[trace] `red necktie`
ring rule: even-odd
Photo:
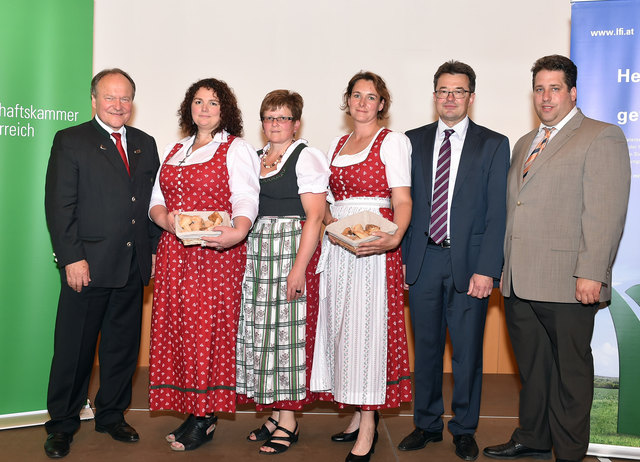
[[[116,142],[116,147],[119,152],[128,173],[130,176],[130,172],[128,160],[121,141],[121,134],[119,133],[114,133],[110,134],[115,138]]]

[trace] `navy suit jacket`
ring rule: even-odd
[[[161,230],[148,219],[148,208],[157,170],[160,166],[155,140],[145,133],[130,126],[126,127],[127,147],[131,176],[127,172],[125,166],[109,134],[94,120],[59,131],[55,136],[48,165],[45,190],[45,211],[56,261],[65,276],[64,266],[84,259],[88,261],[91,279],[90,286],[116,288],[124,286],[127,280],[133,251],[135,249],[142,279],[147,285],[151,271],[151,255],[155,253]]]
[[[450,211],[450,229],[452,272],[456,291],[467,292],[472,273],[493,277],[496,282],[500,279],[503,262],[503,246],[506,216],[506,181],[509,168],[509,142],[505,136],[478,125],[470,120],[461,155]],[[425,258],[431,209],[433,158],[437,122],[406,132],[412,144],[412,189],[413,210],[411,221],[402,243],[403,260],[406,265],[406,282],[411,285],[415,283],[423,266],[429,264]]]

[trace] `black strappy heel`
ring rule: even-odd
[[[271,431],[264,423],[261,427],[254,430],[247,436],[247,440],[253,442],[260,441],[264,441],[269,439],[275,430]],[[269,421],[277,428],[279,422],[271,417],[268,417],[267,421]],[[255,435],[255,439],[250,438],[251,434]]]
[[[262,448],[259,452],[260,454],[271,455],[280,454],[288,450],[294,443],[298,441],[298,424],[296,421],[296,426],[293,432],[292,432],[281,426],[277,426],[276,429],[281,431],[287,434],[289,436],[272,436],[267,442],[262,445],[265,447],[269,447],[275,451],[263,451]],[[273,441],[286,441],[291,444],[287,445],[275,442]]]

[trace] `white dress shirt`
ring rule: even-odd
[[[451,146],[449,180],[448,186],[447,213],[447,237],[450,237],[450,222],[452,198],[461,157],[461,154],[469,124],[468,116],[452,127],[448,126],[439,118],[434,145],[432,176],[432,198],[433,196],[433,188],[435,185],[435,178],[440,148],[444,140],[445,135],[444,131],[448,129],[453,129],[454,133],[449,138]]]
[[[114,130],[103,122],[100,119],[96,113],[95,118],[99,125],[109,134],[111,139],[113,143],[117,146],[115,137],[112,136],[112,133],[121,133],[121,143],[123,147],[125,154],[127,158],[127,163],[129,160],[127,147],[126,132],[126,128],[124,125],[118,130]]]
[[[559,123],[553,126],[548,126],[540,123],[537,134],[534,139],[532,144],[529,150],[529,155],[537,145],[544,137],[544,128],[556,128],[551,133],[549,139],[546,144],[548,145],[551,141],[556,135],[568,122],[572,118],[578,113],[578,108],[574,107]]]

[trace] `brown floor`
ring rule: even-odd
[[[164,435],[181,423],[182,415],[168,412],[149,413],[147,399],[148,369],[139,369],[134,381],[134,393],[131,408],[126,415],[126,420],[142,434],[140,442],[131,444],[116,442],[107,435],[94,432],[94,421],[84,421],[74,437],[69,456],[64,461],[101,462],[112,461],[179,462],[196,460],[239,461],[264,460],[258,453],[259,444],[245,441],[248,432],[262,424],[265,415],[256,415],[249,405],[241,407],[235,416],[221,414],[213,441],[192,452],[178,453],[171,451],[168,444],[164,442]],[[274,457],[273,461],[342,461],[351,448],[351,444],[332,443],[328,436],[345,428],[350,415],[326,403],[318,403],[299,416],[300,440],[288,452]],[[484,375],[480,424],[475,437],[481,450],[484,446],[506,442],[517,422],[517,410],[519,382],[515,375]],[[397,444],[413,429],[411,405],[407,404],[397,410],[383,412],[378,429],[380,437],[372,461],[445,461],[460,462],[454,453],[451,434],[445,431],[443,442],[429,444],[424,450],[408,452],[398,451]],[[0,431],[0,461],[12,462],[49,460],[44,453],[43,446],[46,435],[43,426]],[[450,416],[452,380],[450,374],[446,374],[444,384],[445,413]],[[97,381],[94,376],[90,390],[90,397],[95,395]],[[593,462],[597,458],[589,457],[584,461]],[[479,460],[492,460],[480,455]]]

